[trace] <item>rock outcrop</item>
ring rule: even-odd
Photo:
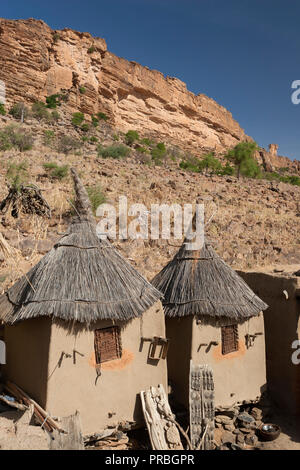
[[[0,19],[0,79],[6,83],[6,98],[9,104],[22,101],[32,102],[63,91],[68,97],[67,106],[71,112],[80,110],[88,115],[101,111],[109,115],[111,123],[123,132],[133,128],[146,135],[163,140],[197,154],[213,150],[221,152],[248,138],[228,110],[203,94],[195,95],[188,91],[185,84],[176,78],[166,77],[159,72],[118,57],[108,51],[104,39],[92,37],[89,33],[81,33],[68,29],[54,31],[42,21],[33,19],[25,20],[12,20]]]

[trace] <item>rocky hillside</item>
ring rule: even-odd
[[[33,148],[23,153],[15,148],[0,152],[0,202],[7,194],[8,170],[11,165],[26,162],[28,182],[38,185],[52,209],[51,219],[35,216],[22,215],[14,219],[9,212],[0,215],[0,232],[9,248],[4,249],[0,238],[0,292],[24,273],[41,258],[64,232],[71,218],[73,190],[69,172],[56,177],[43,165],[55,163],[59,166],[74,166],[80,174],[85,185],[89,187],[100,187],[107,201],[117,206],[120,196],[127,195],[129,204],[142,202],[148,209],[152,203],[190,203],[201,197],[205,205],[207,220],[213,215],[207,231],[215,249],[232,267],[245,269],[282,264],[299,264],[300,244],[300,187],[287,184],[258,180],[193,173],[179,169],[179,158],[168,159],[160,166],[147,165],[138,158],[134,149],[123,159],[101,158],[97,152],[97,144],[86,138],[80,147],[65,154],[57,150],[56,142],[49,141],[49,136],[59,140],[61,133],[76,137],[77,132],[68,119],[62,115],[58,124],[28,119],[17,131],[34,135]],[[131,240],[114,242],[123,255],[150,280],[171,258],[181,244],[180,240]],[[116,142],[116,130],[103,121],[92,133],[104,147]],[[1,117],[0,122],[0,132],[12,123],[17,123],[11,117]],[[118,146],[126,141],[123,133],[118,132]]]

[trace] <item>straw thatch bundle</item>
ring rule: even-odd
[[[109,242],[98,238],[96,232],[96,228],[87,194],[77,175],[73,170],[76,195],[75,209],[76,216],[68,231],[46,256],[0,298],[0,317],[4,322],[11,323],[35,317],[50,316],[68,321],[77,321],[89,324],[101,319],[121,320],[125,321],[140,316],[161,297],[160,293],[137,272],[116,250]]]
[[[2,252],[5,259],[9,259],[15,256],[19,251],[11,246],[9,244],[5,239],[0,231],[0,251]]]
[[[173,259],[155,277],[152,282],[155,287],[164,294],[163,302],[166,316],[173,317],[183,317],[189,315],[198,316],[204,318],[213,318],[217,321],[224,319],[231,319],[237,322],[241,322],[260,313],[268,307],[249,287],[240,276],[219,257],[208,243],[204,244],[200,251],[188,251],[184,243]]]

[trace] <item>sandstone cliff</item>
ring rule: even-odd
[[[32,19],[16,21],[12,20],[0,19],[0,79],[5,82],[8,102],[43,100],[47,96],[64,90],[68,96],[67,106],[72,111],[80,110],[88,115],[101,111],[108,114],[112,124],[122,131],[133,129],[140,130],[143,134],[158,138],[198,154],[204,151],[215,150],[221,152],[246,138],[245,133],[227,110],[203,94],[197,96],[187,90],[186,85],[176,78],[166,77],[159,72],[118,57],[107,51],[105,40],[93,37],[88,33],[81,33],[68,29],[54,31],[42,21]],[[80,93],[80,87],[85,87],[85,94]]]
[[[89,33],[80,33],[67,28],[61,31],[54,31],[40,19],[12,20],[0,19],[0,79],[5,83],[7,104],[23,101],[30,103],[56,93],[65,92],[68,99],[66,106],[68,111],[72,112],[80,110],[88,116],[103,111],[109,116],[111,124],[121,131],[132,129],[140,131],[142,135],[161,140],[197,155],[210,151],[221,153],[241,141],[250,139],[233,118],[230,112],[203,94],[195,95],[187,90],[186,85],[176,78],[166,77],[159,72],[118,57],[108,51],[105,39],[92,37]],[[258,161],[267,171],[275,171],[282,167],[288,167],[291,172],[300,172],[300,163],[297,159],[292,162],[289,158],[277,156],[277,146],[272,145],[269,153],[263,149],[255,155]],[[84,87],[85,93],[79,92]]]

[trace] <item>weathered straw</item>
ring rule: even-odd
[[[8,323],[13,323],[35,317],[50,316],[68,321],[77,321],[89,324],[101,319],[121,320],[125,321],[140,316],[161,297],[160,293],[125,260],[108,241],[98,239],[96,232],[96,228],[87,194],[75,171],[72,170],[76,194],[76,215],[67,234],[60,239],[48,254],[0,298],[0,319]]]
[[[216,319],[227,318],[239,322],[256,315],[268,307],[249,287],[241,277],[218,256],[210,245],[206,242],[199,251],[187,251],[185,242],[173,259],[153,279],[152,284],[165,295],[163,302],[166,316],[173,317],[183,317],[189,315],[202,317],[209,316]]]

